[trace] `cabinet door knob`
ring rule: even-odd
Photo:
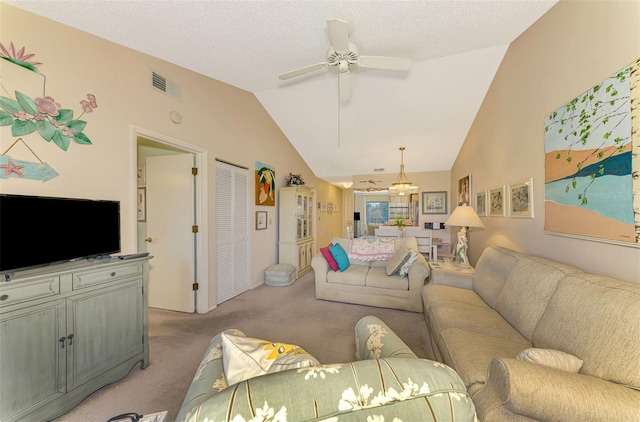
[[[113,278],[116,274],[116,272],[111,272],[110,274]]]
[[[4,301],[8,299],[9,297],[9,295],[5,294],[4,294],[0,296],[0,301]]]
[[[153,241],[152,237],[148,236],[150,237],[146,237],[144,240],[145,242],[150,243]]]
[[[65,346],[65,342],[66,338],[63,336],[64,337],[60,337],[58,341],[61,343],[61,348],[64,348]]]
[[[74,334],[69,334],[67,337],[68,341],[68,345],[70,346],[73,345],[73,340]]]

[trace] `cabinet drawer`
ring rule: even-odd
[[[28,284],[21,283],[14,285],[5,285],[0,288],[0,306],[4,306],[30,300],[53,296],[60,294],[60,280],[58,276],[53,277],[48,277],[29,281]]]
[[[73,290],[94,286],[101,283],[114,281],[128,277],[142,274],[142,262],[127,264],[106,269],[98,269],[76,272],[73,275]]]

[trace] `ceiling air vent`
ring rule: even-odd
[[[154,71],[151,71],[151,87],[177,100],[177,101],[181,101],[181,90],[180,86],[173,82],[167,79]]]
[[[373,171],[376,172],[384,172],[384,168],[374,168]]]

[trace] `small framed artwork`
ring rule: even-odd
[[[447,214],[447,191],[435,191],[431,192],[422,192],[422,215],[428,214],[432,215],[439,214]]]
[[[137,188],[137,222],[146,222],[146,188]]]
[[[486,216],[487,214],[487,193],[486,191],[483,191],[476,193],[476,213],[480,216]]]
[[[529,218],[533,218],[533,178],[532,178],[510,185],[508,190],[509,196],[509,211],[508,213],[509,217]]]
[[[494,216],[505,217],[505,186],[503,185],[489,190],[489,198],[488,206],[489,216]]]
[[[140,185],[145,185],[146,181],[146,166],[143,164],[137,168],[137,184]]]
[[[267,211],[256,211],[256,230],[263,230],[267,228]]]
[[[471,175],[468,175],[458,180],[458,196],[459,196],[457,205],[465,204],[471,206],[470,199],[471,201]]]

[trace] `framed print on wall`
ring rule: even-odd
[[[533,177],[524,181],[510,185],[508,190],[509,196],[509,217],[533,218]]]
[[[470,201],[471,197],[471,175],[468,175],[458,180],[458,201],[457,205],[465,204],[470,206],[471,205]]]
[[[256,211],[256,230],[262,230],[267,228],[267,211]]]
[[[440,214],[447,214],[447,191],[436,191],[432,192],[422,192],[422,215],[429,214],[433,215]]]
[[[476,213],[480,216],[486,216],[487,214],[487,193],[486,191],[483,191],[476,193]]]
[[[504,217],[505,213],[505,187],[504,185],[489,190],[489,203],[488,201],[489,216],[495,216]]]
[[[146,222],[146,188],[137,188],[137,222]]]

